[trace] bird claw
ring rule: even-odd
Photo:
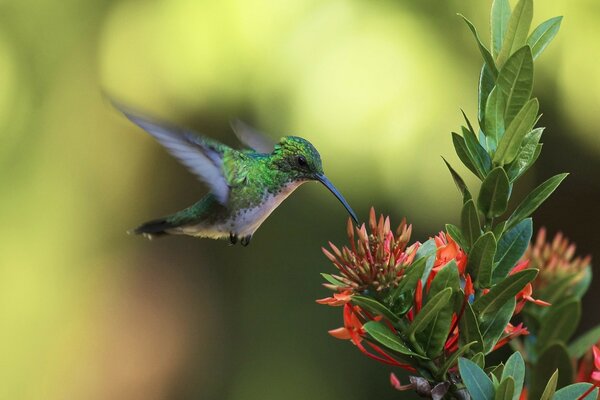
[[[247,246],[248,246],[251,240],[252,236],[253,235],[247,235],[242,238],[240,242],[242,246],[246,247]]]
[[[235,245],[236,244],[238,240],[238,236],[232,232],[230,232],[230,235],[229,240],[231,245]],[[243,245],[243,242],[242,243]]]

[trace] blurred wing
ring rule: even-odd
[[[222,205],[227,203],[229,192],[229,187],[223,173],[223,151],[225,146],[213,141],[202,139],[197,136],[178,128],[164,126],[132,113],[121,106],[117,106],[128,119],[149,133],[174,156],[194,174],[209,185],[211,191]]]
[[[231,127],[239,140],[244,144],[259,153],[270,153],[273,151],[275,143],[268,137],[266,135],[238,119],[234,119],[230,121]]]

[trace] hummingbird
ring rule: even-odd
[[[358,218],[348,203],[324,173],[320,154],[308,140],[295,136],[285,136],[276,144],[260,132],[238,120],[232,121],[231,126],[238,139],[249,148],[237,150],[210,138],[199,135],[189,130],[160,123],[127,109],[119,104],[114,105],[132,122],[150,134],[169,152],[210,188],[210,192],[194,204],[171,215],[146,222],[131,231],[151,239],[165,235],[186,235],[203,238],[226,239],[233,245],[239,241],[244,246],[248,245],[254,233],[270,214],[296,189],[305,182],[314,181],[322,183],[342,204],[357,224]]]

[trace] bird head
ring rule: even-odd
[[[358,219],[356,215],[344,198],[324,173],[321,158],[319,153],[316,149],[308,140],[294,136],[286,136],[276,145],[273,154],[275,162],[279,170],[287,174],[292,181],[319,181],[332,192],[337,199],[342,203],[355,222],[358,223]]]

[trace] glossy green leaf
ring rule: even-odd
[[[497,57],[501,50],[503,41],[508,25],[511,13],[510,6],[508,0],[494,0],[492,4],[490,21],[491,31],[492,53],[494,57]]]
[[[500,52],[497,58],[497,65],[502,66],[507,59],[526,43],[533,16],[533,0],[519,0],[512,13],[508,22],[508,26],[506,31]]]
[[[460,375],[470,395],[473,400],[490,400],[494,398],[494,387],[492,382],[485,372],[477,365],[468,359],[460,358],[458,362]]]
[[[563,388],[557,391],[552,399],[555,400],[596,400],[598,396],[598,388],[595,389],[583,399],[579,399],[583,394],[587,392],[592,385],[588,383],[576,383]]]
[[[530,131],[534,123],[538,112],[539,106],[538,100],[534,98],[527,103],[512,121],[506,130],[504,135],[500,140],[492,161],[497,165],[503,165],[511,163],[516,157],[527,133]]]
[[[450,172],[455,183],[457,187],[463,196],[463,203],[471,199],[472,197],[466,185],[466,184],[462,178],[452,167],[445,158],[442,157],[442,158]]]
[[[533,130],[524,137],[521,147],[515,158],[508,167],[507,172],[510,181],[513,182],[531,167],[537,158],[539,141],[543,132],[544,128],[540,127]]]
[[[468,200],[463,206],[461,214],[461,230],[466,241],[470,247],[477,239],[480,236],[481,232],[479,217],[473,200]]]
[[[559,374],[559,370],[557,369],[552,375],[549,380],[540,398],[540,400],[551,400],[553,397],[555,393]]]
[[[484,319],[488,316],[497,313],[506,302],[517,295],[523,288],[537,276],[538,271],[534,269],[526,269],[508,276],[497,284],[492,287],[489,292],[476,300],[473,304],[473,308],[480,320]]]
[[[493,281],[499,280],[505,277],[522,257],[526,250],[531,239],[533,227],[531,218],[527,218],[512,228],[504,232],[497,244],[497,249],[495,257],[495,265],[493,273]]]
[[[478,117],[479,121],[485,121],[485,116],[486,104],[490,94],[496,83],[493,75],[489,67],[484,63],[481,70],[480,75],[478,89]]]
[[[419,358],[427,359],[413,351],[396,335],[386,326],[383,323],[375,321],[369,321],[363,325],[363,329],[376,341],[386,347],[392,350],[402,354]]]
[[[472,351],[476,353],[484,351],[484,342],[477,319],[470,304],[466,303],[462,318],[459,321],[459,333],[460,331],[459,342],[461,345],[469,343],[472,343]]]
[[[559,374],[557,382],[557,387],[562,387],[571,383],[573,374],[571,360],[564,345],[560,343],[556,343],[549,347],[540,355],[534,368],[531,369],[532,373],[529,388],[528,398],[539,399],[544,391],[547,384],[551,377],[558,368]],[[574,397],[571,400],[578,398]]]
[[[455,150],[458,156],[464,165],[475,175],[481,179],[483,179],[483,177],[475,166],[473,162],[470,157],[469,151],[466,145],[464,138],[458,134],[452,131],[452,139]]]
[[[489,218],[493,218],[502,214],[506,211],[510,194],[510,185],[506,173],[502,167],[496,167],[486,177],[481,186],[478,198],[478,209]]]
[[[452,224],[446,224],[445,226],[447,234],[459,245],[462,249],[467,250],[469,249],[469,246],[460,229],[460,228]]]
[[[512,400],[514,395],[516,386],[515,381],[512,377],[505,377],[500,383],[495,392],[494,400]]]
[[[568,346],[568,352],[571,357],[575,359],[581,358],[586,352],[590,350],[592,346],[600,341],[600,325],[596,326],[579,337]]]
[[[431,238],[420,246],[416,253],[415,258],[426,257],[425,267],[421,276],[421,281],[424,288],[430,275],[432,269],[435,262],[435,255],[437,251],[437,247],[435,239]]]
[[[505,131],[504,112],[506,105],[503,92],[496,86],[492,90],[489,95],[486,106],[484,125],[484,132],[486,136],[487,148],[492,151],[496,149],[499,138],[503,136]]]
[[[468,150],[469,156],[472,161],[479,172],[480,179],[483,179],[491,169],[492,161],[489,155],[486,150],[482,147],[473,131],[466,128],[462,126],[462,131],[466,146]]]
[[[550,308],[541,320],[541,328],[538,335],[536,346],[539,352],[554,342],[561,342],[566,343],[575,331],[579,323],[581,315],[581,302],[577,299],[573,299],[554,305]]]
[[[400,296],[405,293],[412,293],[415,289],[418,281],[422,276],[425,269],[427,260],[430,257],[419,257],[410,265],[405,273],[404,278],[401,279],[398,285],[390,294],[389,299],[391,303],[394,303],[396,299]]]
[[[458,267],[455,260],[451,260],[439,270],[431,283],[428,293],[424,301],[424,305],[432,297],[436,295],[444,289],[447,288],[452,288],[454,292],[458,292],[460,288],[460,283],[459,276]]]
[[[409,337],[414,338],[415,334],[424,330],[431,321],[436,318],[441,309],[448,303],[452,294],[452,288],[446,288],[428,301],[417,315],[409,326],[406,333]]]
[[[438,357],[442,354],[446,340],[450,332],[452,320],[453,309],[453,305],[451,301],[447,301],[441,306],[424,329],[416,334],[416,337],[419,343],[426,353],[429,358],[434,359]]]
[[[497,242],[500,237],[501,237],[505,230],[506,225],[506,221],[505,221],[498,223],[493,229],[492,231]]]
[[[494,258],[496,250],[496,241],[492,232],[487,232],[476,240],[469,254],[467,266],[467,272],[469,272],[473,278],[478,288],[486,288],[490,286],[491,282]]]
[[[497,81],[497,86],[504,96],[505,108],[504,114],[505,124],[508,127],[513,119],[523,107],[530,99],[533,86],[533,60],[530,48],[526,46],[517,51],[506,63],[500,72]]]
[[[519,399],[524,382],[525,374],[525,364],[523,358],[519,352],[514,352],[509,358],[506,362],[503,370],[501,382],[510,377],[514,380],[514,389],[512,397],[509,399],[517,400]]]
[[[396,323],[400,318],[397,316],[388,308],[383,304],[372,298],[364,296],[354,295],[352,297],[352,302],[357,305],[366,310],[376,315],[380,315],[386,318],[393,323]]]
[[[471,31],[476,41],[481,54],[486,64],[489,66],[493,76],[495,77],[499,74],[495,64],[494,60],[490,52],[481,41],[477,31],[473,24],[462,14],[458,14],[465,22]]]
[[[541,24],[532,32],[527,41],[527,44],[531,47],[534,61],[539,56],[557,34],[563,17],[561,16],[549,19]]]
[[[516,302],[514,298],[510,298],[496,313],[485,315],[480,322],[480,328],[484,343],[484,352],[488,355],[492,350],[502,335],[506,326],[511,319],[516,305]]]
[[[532,191],[529,194],[519,205],[510,216],[507,223],[507,227],[509,228],[515,225],[519,222],[533,213],[556,189],[568,174],[566,173],[561,173],[550,178],[541,184]]]

